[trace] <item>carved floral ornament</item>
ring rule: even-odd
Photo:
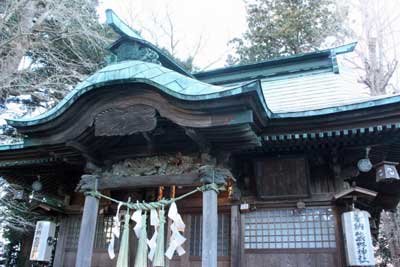
[[[167,155],[162,155],[158,156],[133,159],[127,159],[121,162],[112,165],[112,168],[104,173],[106,175],[131,176],[163,175],[174,175],[188,173],[198,170],[203,165],[215,165],[215,161],[210,156],[205,154],[199,157],[196,155],[183,155],[179,153],[173,156]]]
[[[83,175],[76,189],[83,192],[99,189],[116,189],[116,186],[110,186],[114,180],[120,188],[126,188],[127,186],[123,181],[123,179],[133,181],[135,177],[160,177],[160,183],[154,184],[154,186],[162,186],[163,176],[174,176],[178,177],[189,176],[193,177],[193,185],[214,183],[220,185],[225,185],[229,179],[234,179],[232,174],[228,168],[218,165],[216,159],[207,153],[184,155],[180,153],[174,155],[160,155],[158,156],[129,159],[113,164],[109,169],[92,171],[94,174],[87,175]],[[129,184],[133,188],[135,185]]]
[[[131,135],[140,132],[146,132],[151,131],[155,129],[157,125],[156,111],[153,107],[146,105],[140,104],[124,107],[116,107],[105,110],[98,114],[95,119],[95,136],[120,136]]]

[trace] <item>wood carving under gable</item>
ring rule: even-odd
[[[95,118],[95,136],[121,136],[130,135],[141,132],[147,132],[155,129],[157,124],[156,111],[153,107],[146,105],[139,104],[127,107],[115,107],[104,111],[98,114]]]

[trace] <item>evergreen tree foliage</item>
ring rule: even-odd
[[[346,31],[342,25],[347,12],[346,8],[338,6],[334,0],[255,0],[247,3],[248,23],[248,29],[241,38],[236,38],[230,41],[236,51],[237,55],[228,57],[227,64],[230,65],[238,62],[243,63],[250,63],[268,59],[280,56],[284,56],[312,51],[321,48],[329,37],[337,41],[345,36]]]

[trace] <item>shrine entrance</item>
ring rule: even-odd
[[[354,44],[250,65],[228,67],[224,69],[193,74],[186,71],[160,49],[145,40],[109,10],[107,14],[107,23],[115,29],[119,37],[110,47],[113,61],[80,84],[54,108],[37,117],[8,120],[9,125],[16,128],[24,142],[0,147],[0,175],[30,192],[29,207],[50,218],[42,225],[51,225],[58,233],[54,257],[38,258],[41,243],[47,252],[55,248],[48,241],[54,235],[35,238],[31,260],[51,263],[55,266],[96,267],[198,266],[207,267],[309,266],[316,267],[344,266],[348,262],[373,262],[371,241],[357,244],[357,234],[366,237],[376,236],[380,211],[396,208],[400,198],[400,180],[397,170],[400,124],[399,110],[400,98],[395,96],[366,102],[325,108],[296,109],[305,89],[314,92],[327,82],[340,81],[337,71],[336,55],[354,50]],[[349,249],[344,254],[343,232]],[[33,192],[35,182],[44,186]],[[23,189],[18,201],[25,201]],[[40,226],[35,233],[46,234]],[[341,215],[347,226],[342,230]],[[288,93],[287,84],[296,92]],[[369,225],[367,211],[371,216]]]
[[[77,189],[85,194],[85,203],[82,216],[69,217],[64,221],[58,249],[63,250],[58,261],[69,262],[61,266],[73,266],[70,262],[76,262],[76,266],[120,266],[147,266],[148,262],[156,266],[164,266],[166,260],[170,266],[230,266],[230,231],[231,225],[229,204],[233,177],[229,169],[224,166],[227,158],[215,158],[206,153],[194,153],[186,156],[179,153],[177,155],[159,156],[125,160],[114,164],[106,170],[99,168],[93,164],[88,164],[86,169],[89,174],[83,175]]]
[[[193,208],[186,204],[181,205],[178,201],[178,209],[186,226],[184,236],[186,240],[182,247],[187,252],[182,256],[175,255],[171,260],[165,259],[169,266],[201,266],[202,228],[202,219],[201,208]],[[107,215],[101,214],[98,215],[94,245],[92,261],[91,266],[99,266],[104,267],[115,266],[117,259],[110,260],[108,253],[108,245],[111,239],[112,223],[115,209],[112,214]],[[217,254],[218,266],[230,266],[231,245],[231,218],[230,209],[225,206],[219,206],[218,215],[218,233]],[[65,246],[63,253],[59,253],[62,257],[63,262],[61,266],[71,267],[75,266],[80,227],[81,219],[81,215],[72,215],[62,221],[64,231],[62,236]],[[134,263],[138,244],[138,240],[133,231],[134,223],[132,220],[131,225],[132,231],[130,235],[130,262]],[[202,201],[201,194],[187,200],[198,203]],[[118,257],[119,245],[119,241],[115,243],[116,258]],[[153,232],[149,226],[148,238],[151,238]],[[180,191],[178,188],[177,192],[179,195]],[[164,240],[168,240],[167,235]]]

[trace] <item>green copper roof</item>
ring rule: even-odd
[[[142,83],[150,85],[161,92],[178,99],[189,101],[199,101],[215,99],[229,96],[238,95],[246,92],[253,91],[257,94],[258,100],[264,108],[264,117],[272,119],[302,117],[325,115],[334,113],[373,107],[396,103],[400,102],[400,95],[376,99],[359,103],[356,103],[333,107],[297,112],[272,112],[267,106],[269,99],[264,100],[263,90],[268,90],[268,83],[264,85],[262,89],[259,81],[252,81],[235,85],[230,87],[216,86],[199,81],[163,67],[157,64],[139,61],[125,61],[111,65],[100,70],[81,83],[60,102],[52,109],[34,118],[27,118],[8,120],[8,123],[13,126],[29,126],[36,125],[47,122],[59,116],[75,102],[82,95],[97,88],[109,85],[114,85],[128,83]],[[131,88],[127,87],[127,90],[135,90]]]
[[[120,36],[126,36],[130,37],[145,40],[141,37],[140,33],[134,30],[124,23],[111,9],[107,9],[106,12],[106,20],[107,24],[113,28]]]
[[[126,61],[110,65],[100,70],[82,82],[52,109],[34,118],[25,118],[8,120],[8,123],[13,126],[29,126],[44,123],[53,119],[59,116],[67,109],[82,95],[97,88],[109,85],[114,85],[128,83],[144,83],[152,86],[161,92],[178,99],[189,101],[194,101],[209,100],[239,94],[250,91],[256,91],[266,111],[268,110],[263,99],[261,88],[259,81],[254,81],[245,83],[231,87],[225,87],[208,84],[191,78],[153,63],[138,61]]]
[[[211,70],[196,73],[192,74],[198,79],[208,83],[219,84],[228,84],[255,78],[260,79],[285,75],[290,75],[296,73],[301,73],[305,71],[318,70],[324,69],[336,73],[338,72],[338,68],[336,60],[336,55],[338,55],[354,51],[355,47],[358,43],[351,43],[345,45],[329,49],[305,53],[288,56],[279,57],[268,60],[250,64],[237,65]]]
[[[392,96],[382,96],[375,98],[370,99],[372,100],[364,100],[363,102],[353,103],[337,106],[325,108],[310,110],[305,111],[291,112],[273,113],[273,118],[294,118],[305,117],[318,116],[336,113],[363,109],[381,106],[400,103],[400,95],[394,95]]]
[[[130,46],[134,43],[139,44],[141,48],[149,49],[153,51],[158,55],[158,59],[161,64],[165,67],[172,70],[182,74],[193,78],[192,74],[184,68],[173,58],[168,54],[164,51],[142,37],[139,32],[131,28],[124,22],[109,8],[106,12],[106,21],[109,26],[121,37],[113,43],[109,48],[110,51],[115,54],[117,48],[121,45],[125,45]],[[128,58],[134,60],[138,58]],[[131,52],[133,52],[131,47]]]

